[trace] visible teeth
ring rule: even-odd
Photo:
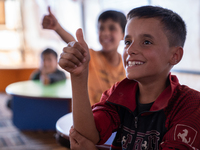
[[[109,43],[109,40],[105,40],[102,42],[106,43]]]
[[[128,61],[128,66],[140,65],[145,64],[143,62],[139,61]]]

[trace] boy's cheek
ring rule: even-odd
[[[126,67],[126,63],[127,55],[125,51],[122,56],[122,59],[124,67]]]
[[[123,65],[124,69],[126,69],[126,64],[123,60]],[[127,70],[125,70],[125,71],[126,71]]]

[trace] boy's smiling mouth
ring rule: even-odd
[[[104,39],[103,38],[102,43],[107,44],[111,43],[113,41],[110,39]]]
[[[141,61],[128,61],[127,66],[128,64],[128,68],[129,67],[137,65],[141,65],[145,63]]]

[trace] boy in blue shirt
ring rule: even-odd
[[[57,68],[58,67],[57,58],[57,53],[52,49],[48,48],[43,51],[42,50],[41,57],[40,67],[39,69],[34,71],[31,75],[30,79],[33,80],[39,80],[45,85],[47,85],[58,82],[59,81],[66,80],[66,76],[65,73]]]

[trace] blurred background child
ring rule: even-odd
[[[39,80],[45,85],[46,85],[57,82],[58,81],[65,80],[66,78],[66,76],[64,72],[58,69],[57,58],[57,53],[53,50],[49,48],[47,48],[41,53],[41,57],[40,68],[32,73],[31,77],[29,78],[32,80]]]
[[[40,80],[44,85],[48,85],[59,81],[67,79],[66,78],[66,76],[64,72],[58,69],[57,57],[57,53],[52,49],[48,48],[41,53],[41,57],[40,68],[32,73],[30,77],[30,80]],[[12,99],[9,99],[7,102],[7,107],[11,109],[12,109]]]

